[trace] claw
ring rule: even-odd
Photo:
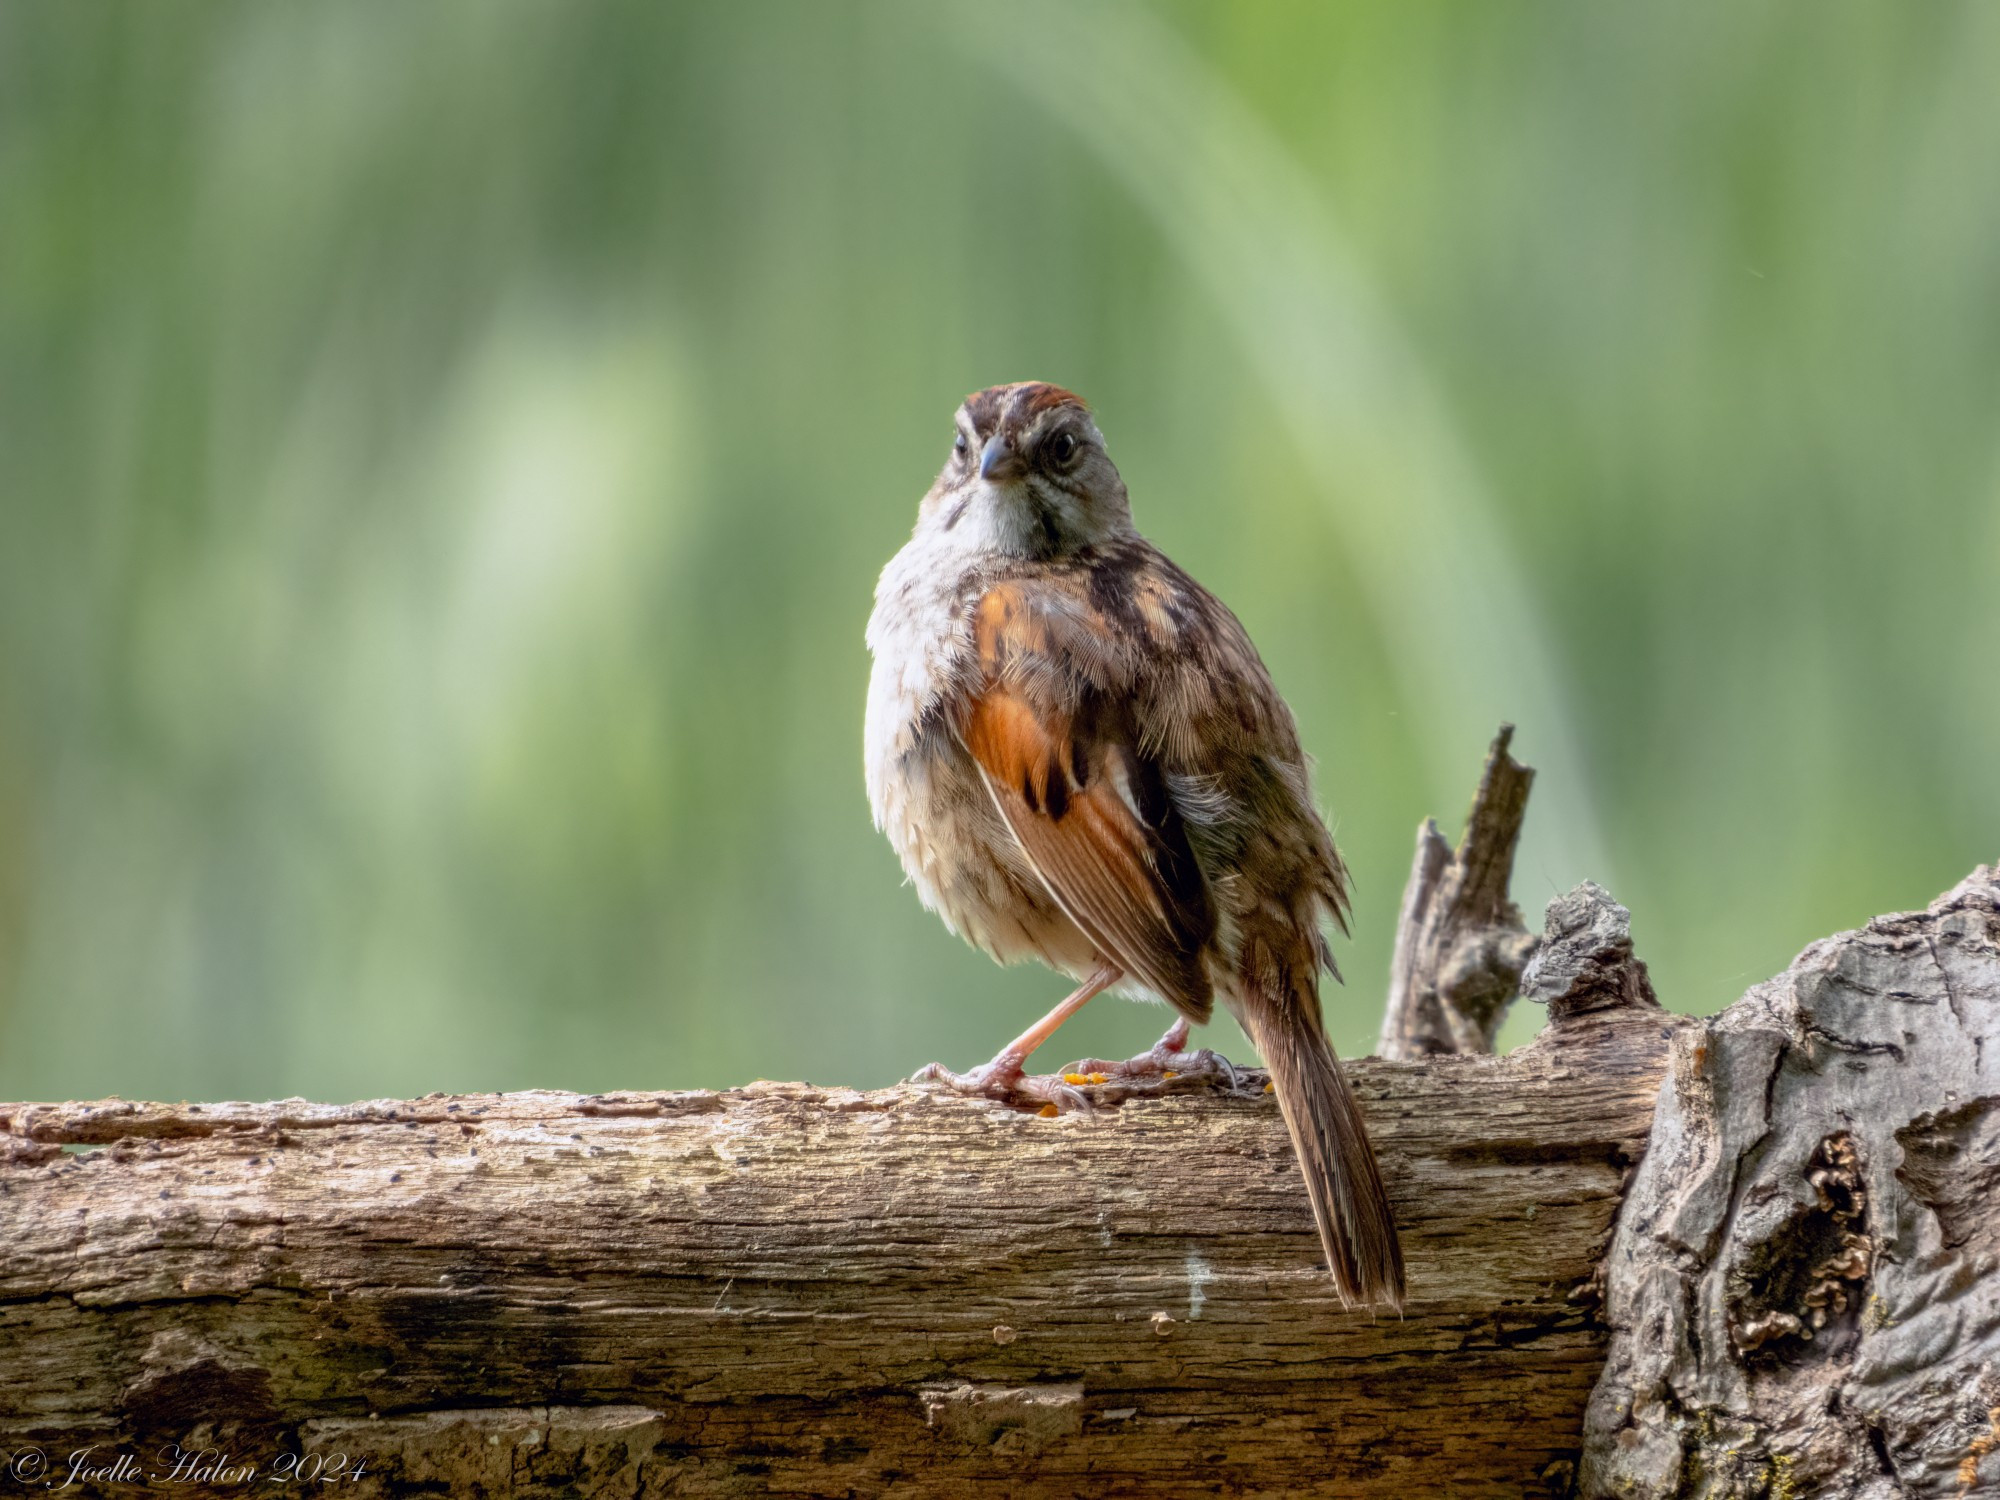
[[[1073,1083],[1129,1082],[1139,1080],[1165,1081],[1180,1078],[1221,1079],[1232,1092],[1241,1087],[1241,1073],[1229,1060],[1208,1049],[1185,1051],[1189,1035],[1189,1023],[1183,1018],[1178,1020],[1149,1052],[1123,1061],[1081,1059],[1062,1069],[1063,1080]]]
[[[1088,1097],[1061,1077],[1026,1074],[1021,1059],[1003,1055],[961,1074],[934,1061],[912,1075],[911,1082],[935,1082],[952,1092],[971,1097],[982,1097],[1013,1105],[1039,1104],[1044,1115],[1089,1112],[1093,1107]]]

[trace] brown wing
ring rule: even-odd
[[[1187,833],[1156,762],[1142,753],[1129,699],[1106,680],[1106,662],[1082,651],[1033,606],[1019,585],[1008,584],[991,591],[977,613],[976,630],[986,681],[967,713],[962,736],[1002,815],[1053,898],[1108,960],[1197,1022],[1208,1020],[1213,997],[1201,955],[1215,933],[1215,915]]]

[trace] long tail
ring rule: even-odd
[[[1400,1310],[1405,1298],[1405,1271],[1399,1238],[1364,1121],[1321,1023],[1313,968],[1300,975],[1297,965],[1257,964],[1251,969],[1256,978],[1236,998],[1239,1018],[1269,1068],[1280,1107],[1294,1145],[1337,1291],[1347,1305],[1382,1303]]]

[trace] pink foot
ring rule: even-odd
[[[1085,1095],[1060,1077],[1027,1074],[1022,1059],[1005,1052],[991,1061],[960,1074],[935,1061],[912,1074],[912,1082],[936,1082],[955,1093],[975,1097],[983,1097],[1014,1105],[1034,1105],[1064,1113],[1089,1110],[1092,1106]]]
[[[1061,1069],[1065,1080],[1080,1076],[1095,1082],[1101,1074],[1104,1080],[1163,1080],[1169,1077],[1219,1080],[1232,1090],[1241,1085],[1240,1071],[1223,1056],[1208,1049],[1185,1050],[1191,1032],[1187,1020],[1178,1018],[1158,1043],[1148,1052],[1126,1060],[1082,1059]]]

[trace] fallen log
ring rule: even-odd
[[[1676,1019],[1646,1006],[1580,1015],[1513,1055],[1353,1065],[1413,1267],[1405,1317],[1343,1311],[1326,1274],[1275,1103],[1256,1072],[1234,1090],[1188,1089],[1055,1118],[906,1087],[870,1092],[768,1083],[720,1093],[522,1094],[356,1104],[52,1104],[0,1108],[0,1450],[40,1450],[58,1478],[71,1455],[211,1448],[268,1467],[277,1454],[348,1455],[367,1467],[351,1494],[985,1494],[1316,1495],[1511,1494],[1574,1462],[1583,1408],[1604,1356],[1592,1278],[1647,1127]]]

